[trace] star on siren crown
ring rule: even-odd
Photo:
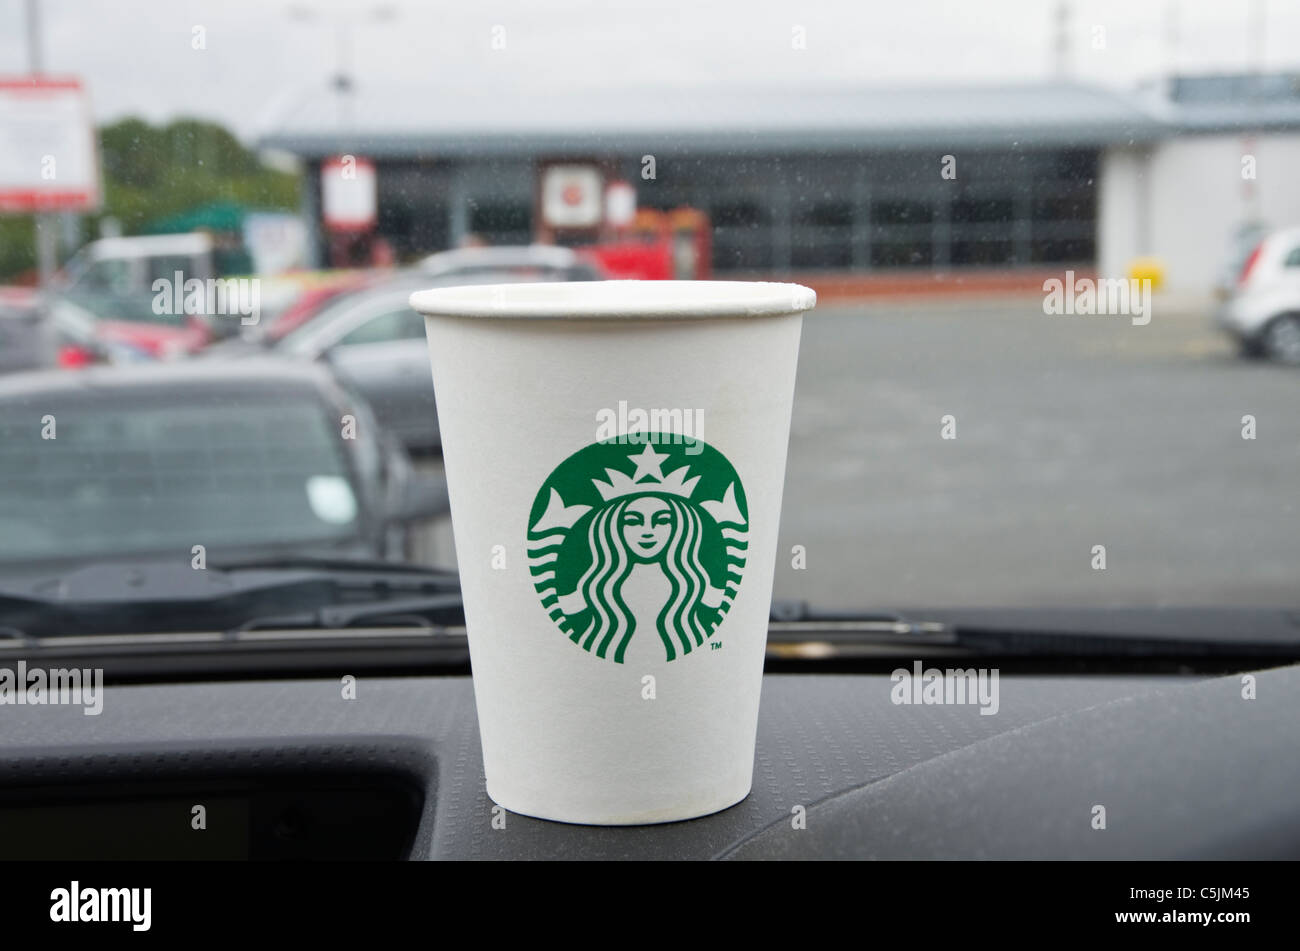
[[[656,492],[670,494],[689,499],[699,480],[699,476],[685,480],[689,467],[682,467],[672,472],[661,480],[636,483],[625,473],[606,468],[606,472],[609,477],[608,483],[593,478],[592,483],[606,502],[624,496],[649,492]]]
[[[686,480],[689,466],[681,467],[664,476],[661,463],[668,458],[667,454],[656,453],[648,443],[641,454],[628,455],[629,459],[637,465],[633,475],[609,468],[604,469],[610,481],[605,482],[595,479],[591,481],[605,502],[625,496],[649,492],[665,493],[684,498],[690,498],[699,480],[699,476]],[[649,481],[639,481],[647,476]]]

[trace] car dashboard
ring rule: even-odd
[[[890,673],[768,673],[763,688],[752,793],[732,809],[691,821],[631,828],[566,825],[506,813],[486,795],[471,679],[466,676],[399,676],[118,685],[105,687],[98,716],[78,706],[8,706],[0,719],[0,836],[17,853],[30,840],[43,858],[411,859],[976,859],[1291,858],[1300,857],[1300,665],[1224,676],[1185,673],[1060,675],[1003,673],[997,710],[975,704],[901,703]]]

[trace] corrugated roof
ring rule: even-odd
[[[1100,146],[1152,141],[1185,129],[1247,128],[1266,118],[1270,128],[1300,128],[1300,104],[1276,103],[1177,105],[1165,99],[1068,82],[1013,85],[798,89],[745,87],[549,90],[541,77],[535,88],[508,92],[444,87],[435,89],[383,88],[363,84],[346,94],[325,88],[311,93],[262,137],[260,144],[314,157],[354,150],[376,157],[426,155],[526,155],[570,149],[649,150],[670,146],[676,151],[791,152],[930,147]]]
[[[525,154],[574,145],[640,149],[666,141],[678,149],[816,151],[838,148],[874,148],[945,145],[1090,144],[1147,140],[1161,135],[1161,125],[1132,101],[1108,90],[1072,84],[855,89],[729,88],[693,89],[658,88],[549,92],[540,87],[508,94],[448,88],[425,90],[360,86],[348,94],[350,123],[345,125],[339,94],[331,89],[312,93],[262,137],[261,144],[315,157],[356,147],[373,156],[414,154]]]

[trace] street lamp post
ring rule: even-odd
[[[334,18],[336,68],[330,84],[337,98],[339,131],[345,135],[353,131],[352,93],[356,85],[351,75],[353,54],[352,41],[353,31],[363,22],[381,22],[393,20],[397,15],[397,8],[389,3],[369,8],[357,16],[338,15]],[[301,22],[311,22],[322,18],[317,10],[301,5],[293,5],[288,10],[289,18]],[[307,227],[312,247],[310,258],[317,261],[321,253],[321,223],[309,221]],[[304,200],[304,210],[313,206],[319,195]],[[325,254],[333,262],[335,251],[326,249]],[[319,183],[306,186],[319,190]],[[314,176],[308,175],[305,180],[310,183]]]
[[[38,277],[40,286],[45,289],[52,281],[57,265],[57,243],[56,224],[54,214],[38,211],[34,215]],[[26,0],[26,32],[29,72],[35,78],[43,72],[43,62],[41,53],[39,7],[38,0]]]
[[[352,65],[352,33],[362,21],[379,22],[391,21],[397,17],[396,6],[384,4],[370,8],[358,17],[339,15],[334,18],[336,68],[331,84],[338,97],[338,115],[341,129],[351,129],[353,116],[350,96],[355,86],[351,73]],[[313,22],[321,16],[315,9],[301,5],[289,7],[289,17],[300,22]]]

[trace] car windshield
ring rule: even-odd
[[[179,8],[35,1],[0,5],[7,77],[0,80],[0,300],[38,297],[49,340],[26,339],[27,323],[1,319],[0,392],[0,584],[63,559],[120,566],[167,559],[189,565],[196,545],[252,557],[332,558],[473,576],[490,568],[527,592],[542,626],[585,626],[622,597],[620,576],[593,595],[591,578],[625,568],[634,588],[652,551],[663,569],[641,592],[648,601],[687,589],[715,616],[755,598],[782,616],[935,620],[952,611],[1058,612],[1034,622],[1043,634],[1080,632],[1064,611],[1300,611],[1300,4],[1091,0],[780,4],[667,0],[657,4],[442,4],[196,0]],[[801,285],[817,299],[781,352],[796,361],[789,424],[762,416],[787,390],[740,338],[754,310],[682,327],[674,304],[649,315],[694,341],[666,356],[620,318],[564,324],[594,286],[646,303],[668,282]],[[482,320],[439,348],[410,293],[538,283],[561,291],[479,297],[480,312],[523,298],[552,316],[511,325],[530,351],[474,355]],[[680,428],[736,469],[735,488],[714,484],[693,455],[671,466],[636,446],[536,495],[567,457],[657,421]],[[549,569],[535,546],[576,526],[590,565]],[[500,515],[502,536],[471,547],[455,518]],[[540,449],[520,420],[586,427]],[[740,528],[735,513],[777,500],[768,525]],[[699,519],[703,568],[675,546]],[[656,499],[596,524],[653,481]],[[101,616],[119,633],[135,615],[106,606]],[[607,351],[596,330],[628,333],[626,348]],[[1245,622],[1218,625],[1225,639],[1248,636]],[[725,352],[707,350],[713,333],[735,335]],[[268,592],[257,613],[275,617],[278,595]],[[736,447],[761,429],[762,452]]]
[[[178,323],[174,314],[164,311],[156,311],[153,306],[155,298],[153,293],[124,291],[101,288],[76,288],[67,290],[61,296],[71,303],[86,310],[100,320],[147,324],[163,327],[177,327]]]
[[[33,407],[26,403],[0,405],[0,470],[5,491],[0,496],[0,573],[27,568],[40,561],[128,558],[133,555],[187,551],[196,543],[212,549],[317,543],[347,538],[357,533],[358,507],[353,481],[322,406],[299,400],[256,401],[233,393],[214,404],[173,405],[174,394],[160,394],[157,405],[96,405],[89,401],[56,409],[45,427],[31,425]]]

